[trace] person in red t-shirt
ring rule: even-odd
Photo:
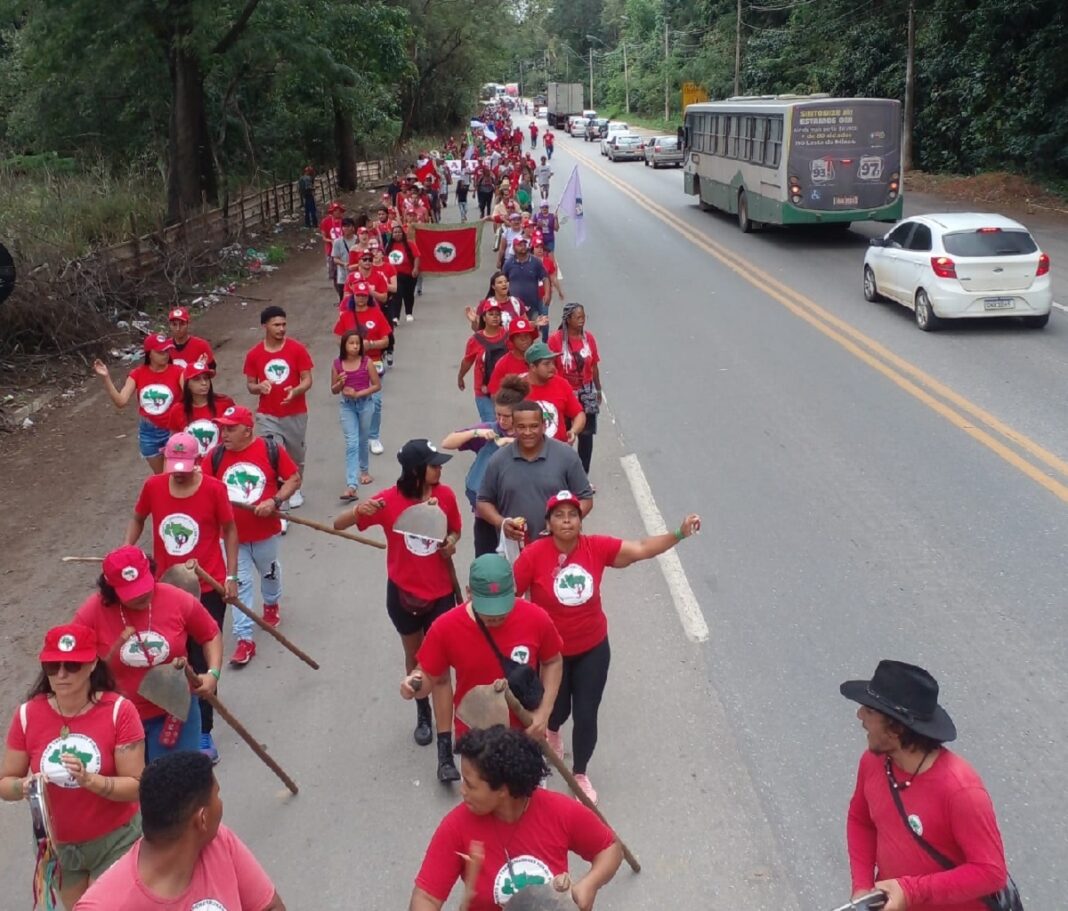
[[[405,655],[405,669],[408,674],[416,667],[416,654],[428,632],[438,620],[455,606],[458,593],[454,587],[451,564],[461,532],[461,518],[454,492],[441,481],[441,467],[453,457],[439,451],[427,439],[413,439],[404,444],[397,457],[403,469],[395,487],[384,489],[335,519],[334,528],[341,530],[355,525],[361,530],[380,525],[386,533],[387,555],[386,610],[400,637]],[[429,696],[425,691],[417,700],[417,723],[413,736],[419,746],[432,743],[431,697],[438,744],[438,780],[451,783],[459,778],[452,756],[452,688],[447,676],[437,682]],[[434,541],[395,530],[394,523],[405,510],[421,502],[436,503],[446,515],[448,533],[443,541]]]
[[[460,907],[474,911],[498,911],[526,886],[548,883],[569,872],[569,853],[577,854],[592,865],[586,874],[571,886],[570,904],[585,911],[593,908],[599,890],[614,877],[624,855],[610,828],[588,808],[566,796],[539,786],[549,769],[536,743],[518,731],[497,726],[485,730],[473,729],[459,738],[457,750],[461,757],[463,802],[444,817],[433,835],[416,879],[408,911],[440,911],[457,881],[463,880],[465,895]]]
[[[96,635],[98,656],[110,662],[119,692],[133,703],[144,725],[146,737],[145,755],[148,761],[168,751],[200,749],[201,730],[198,697],[215,692],[218,680],[216,673],[201,673],[191,695],[189,713],[184,723],[143,697],[138,690],[149,668],[187,658],[187,642],[190,637],[202,646],[209,669],[219,669],[222,659],[222,637],[218,626],[200,602],[182,589],[155,580],[151,563],[140,547],[125,545],[105,555],[96,591],[77,610],[72,622],[91,628]]]
[[[598,708],[606,685],[610,656],[606,617],[601,604],[601,581],[605,568],[624,568],[636,562],[657,557],[700,529],[700,516],[688,515],[676,531],[633,541],[606,536],[582,534],[581,500],[577,494],[563,490],[548,500],[545,513],[549,537],[539,537],[523,548],[513,567],[517,589],[549,614],[562,638],[563,670],[561,687],[549,719],[547,739],[559,756],[564,756],[560,726],[573,714],[573,773],[590,800],[596,802],[596,793],[586,774],[598,737]]]
[[[267,873],[237,835],[221,823],[223,806],[209,759],[196,753],[181,753],[160,758],[146,767],[140,783],[143,837],[88,890],[73,911],[163,911],[167,909],[200,911],[285,911],[285,906]]]
[[[350,254],[350,263],[356,267],[350,272],[344,288],[345,294],[352,294],[351,288],[358,283],[364,283],[369,286],[372,304],[379,308],[384,308],[389,292],[389,284],[387,276],[382,272],[375,269],[373,262],[373,256],[370,249],[353,250]]]
[[[98,359],[93,362],[93,370],[102,380],[108,394],[116,408],[123,410],[136,393],[138,399],[139,421],[138,441],[140,451],[154,473],[160,473],[163,465],[162,449],[169,435],[167,412],[182,393],[182,370],[170,363],[170,353],[173,349],[173,341],[163,334],[153,334],[146,337],[144,344],[144,363],[132,369],[120,391],[113,382],[106,364]]]
[[[571,444],[584,429],[586,417],[574,391],[566,380],[557,374],[557,360],[559,355],[553,353],[544,342],[536,341],[525,351],[524,358],[528,366],[527,378],[530,385],[529,399],[539,403],[543,411],[546,429],[546,436]]]
[[[193,364],[205,366],[214,373],[216,366],[216,360],[209,343],[204,339],[190,334],[190,313],[185,307],[178,307],[171,310],[168,315],[168,323],[171,330],[171,339],[173,346],[171,353],[171,362],[182,369]]]
[[[396,269],[386,258],[382,244],[376,239],[369,242],[368,249],[372,258],[372,266],[375,272],[385,279],[387,290],[386,302],[380,307],[387,318],[390,330],[389,343],[385,351],[384,362],[387,369],[394,365],[395,334],[393,330],[399,322],[401,304],[398,294],[398,273]]]
[[[182,395],[171,407],[166,416],[169,430],[172,434],[185,432],[193,435],[198,441],[201,456],[218,443],[220,438],[218,425],[215,421],[216,417],[235,404],[232,398],[215,392],[212,379],[214,370],[204,365],[194,364],[184,368]]]
[[[138,782],[144,767],[144,728],[133,704],[115,692],[115,682],[105,663],[98,659],[98,642],[93,630],[75,623],[49,629],[39,656],[41,671],[28,699],[17,709],[7,732],[6,748],[0,768],[0,796],[7,802],[26,798],[37,774],[43,776],[58,869],[54,877],[44,872],[46,893],[58,879],[60,896],[65,907],[72,908],[88,886],[127,851],[139,836]]]
[[[124,544],[135,545],[142,535],[147,518],[153,519],[153,553],[157,577],[161,577],[172,566],[194,559],[216,580],[224,580],[227,599],[237,597],[238,534],[226,488],[220,481],[201,472],[198,440],[189,433],[177,433],[170,438],[164,451],[165,459],[164,474],[152,476],[145,481],[127,527]],[[201,582],[200,600],[221,630],[224,626],[226,601],[211,585]],[[201,750],[218,762],[218,752],[211,735],[213,728],[213,705],[201,699]],[[219,674],[221,669],[208,667],[203,651],[192,639],[189,644],[190,663],[198,673]]]
[[[414,239],[407,236],[404,226],[399,222],[394,222],[392,233],[386,252],[386,258],[397,271],[398,290],[397,294],[406,314],[406,322],[414,321],[414,303],[417,280],[420,274],[420,250]],[[399,321],[399,309],[396,317]]]
[[[507,376],[513,375],[526,377],[529,369],[525,359],[525,352],[533,344],[540,334],[538,327],[526,318],[513,320],[509,328],[509,350],[498,361],[494,367],[488,383],[488,389],[491,396],[495,396]]]
[[[860,760],[855,789],[849,805],[846,833],[854,899],[878,889],[887,895],[884,911],[986,911],[986,899],[1009,884],[1002,840],[989,794],[974,767],[944,746],[956,738],[955,724],[939,702],[939,685],[925,669],[898,661],[881,660],[870,680],[849,680],[840,685],[841,695],[861,705],[856,714],[867,736],[867,750]]]
[[[327,214],[320,223],[319,229],[323,241],[328,281],[333,285],[335,283],[336,269],[332,254],[334,241],[342,236],[342,219],[345,209],[340,202],[334,201],[327,206]]]
[[[279,306],[268,306],[260,313],[260,324],[264,327],[265,339],[250,350],[246,356],[243,371],[249,393],[259,397],[256,418],[256,429],[260,436],[270,436],[281,442],[300,473],[304,473],[308,416],[306,394],[313,384],[313,361],[306,347],[294,339],[287,337],[287,312]],[[298,488],[282,509],[299,508],[303,503],[303,496]]]
[[[492,421],[494,417],[494,404],[488,390],[488,380],[496,364],[507,352],[508,335],[502,324],[500,304],[493,298],[484,301],[479,305],[477,330],[468,338],[463,357],[458,368],[457,385],[460,390],[465,390],[465,376],[474,365],[474,392],[477,411],[482,421]]]
[[[537,669],[545,692],[540,704],[532,710],[533,719],[526,733],[537,739],[544,739],[550,712],[560,685],[562,666],[560,636],[546,612],[535,604],[517,597],[511,565],[498,553],[478,556],[471,564],[468,589],[469,601],[444,615],[429,631],[417,655],[418,665],[401,683],[401,695],[408,700],[427,682],[435,685],[449,676],[450,668],[455,670],[454,703],[458,706],[466,694],[477,685],[490,684],[506,675],[496,651],[513,661]],[[468,727],[457,716],[454,724],[459,737]],[[495,651],[487,640],[491,638],[496,646]],[[518,725],[518,720],[511,717],[512,726]]]
[[[273,626],[280,623],[280,601],[282,593],[282,569],[278,559],[278,539],[285,532],[278,508],[299,490],[302,478],[297,466],[284,447],[253,434],[253,415],[245,407],[235,406],[216,419],[221,428],[222,444],[207,454],[202,463],[204,473],[223,482],[232,503],[237,505],[234,514],[238,537],[237,582],[239,600],[250,608],[254,605],[253,570],[259,574],[264,621]],[[237,642],[229,663],[236,666],[247,665],[256,654],[252,622],[244,613],[236,612],[232,616],[232,631]]]
[[[597,429],[597,419],[602,400],[601,380],[599,370],[600,356],[594,333],[585,330],[586,317],[584,308],[581,304],[570,302],[564,305],[560,328],[549,337],[548,346],[551,351],[560,354],[558,363],[560,372],[576,394],[585,414],[585,424],[577,439],[577,450],[584,469],[589,475],[592,459],[593,438]]]

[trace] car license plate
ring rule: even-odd
[[[984,299],[984,309],[989,311],[994,310],[1001,310],[1014,309],[1015,303],[1014,298],[999,297]]]

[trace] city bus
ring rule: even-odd
[[[896,222],[903,215],[900,102],[891,99],[836,98],[825,95],[741,96],[687,106],[681,136],[685,148],[684,191],[697,197],[702,210],[717,209],[736,215],[740,229],[745,233],[762,224],[829,224],[844,228],[854,221]]]

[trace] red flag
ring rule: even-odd
[[[436,175],[436,168],[432,159],[426,158],[417,162],[416,176],[420,182],[426,183],[431,175]]]
[[[420,251],[420,268],[423,273],[438,274],[461,274],[478,269],[481,235],[483,224],[479,222],[471,225],[451,225],[417,224],[415,230],[415,239]]]

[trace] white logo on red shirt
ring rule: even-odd
[[[95,741],[86,735],[79,733],[72,733],[64,737],[58,738],[49,743],[41,755],[40,770],[51,783],[66,789],[77,789],[79,785],[62,764],[61,757],[65,754],[73,756],[80,760],[86,773],[99,773],[101,766],[101,752]]]
[[[148,384],[138,392],[141,409],[147,414],[154,416],[159,416],[166,412],[174,401],[174,393],[169,387],[163,384]]]
[[[263,470],[253,462],[243,461],[233,464],[224,471],[222,479],[226,486],[230,501],[250,505],[258,504],[266,488],[267,478]]]
[[[404,263],[405,257],[404,252],[398,249],[395,249],[389,252],[388,257],[389,262],[394,266],[398,266]]]
[[[546,437],[552,438],[556,437],[557,431],[559,424],[559,413],[556,407],[553,403],[541,400],[537,400],[537,404],[541,407],[545,424],[545,433]]]
[[[275,385],[280,384],[289,378],[291,370],[289,363],[284,358],[273,358],[268,361],[264,367],[264,375],[269,382]]]
[[[167,553],[172,556],[179,557],[186,556],[194,550],[199,539],[199,525],[190,515],[182,513],[173,513],[161,520],[158,526],[160,537]]]
[[[219,428],[213,421],[206,419],[196,419],[185,428],[185,432],[194,436],[198,443],[199,453],[201,457],[219,441]]]
[[[166,663],[170,652],[169,644],[164,636],[149,629],[135,634],[127,639],[120,650],[120,661],[128,667],[141,668]]]
[[[403,536],[404,543],[409,552],[416,556],[423,557],[428,556],[438,551],[440,547],[441,542],[428,538],[405,533]]]
[[[192,904],[190,911],[227,911],[226,907],[221,903],[214,899],[205,899]]]
[[[549,884],[553,877],[548,866],[541,860],[531,855],[521,855],[502,865],[494,879],[493,895],[495,904],[505,906],[516,893],[529,886]]]
[[[569,607],[575,607],[587,603],[593,596],[595,592],[595,585],[593,576],[583,567],[579,564],[571,563],[559,570],[553,581],[553,592],[558,601],[563,605]]]
[[[528,664],[530,661],[531,652],[529,647],[524,645],[517,645],[512,650],[510,656],[512,660],[522,664]]]

